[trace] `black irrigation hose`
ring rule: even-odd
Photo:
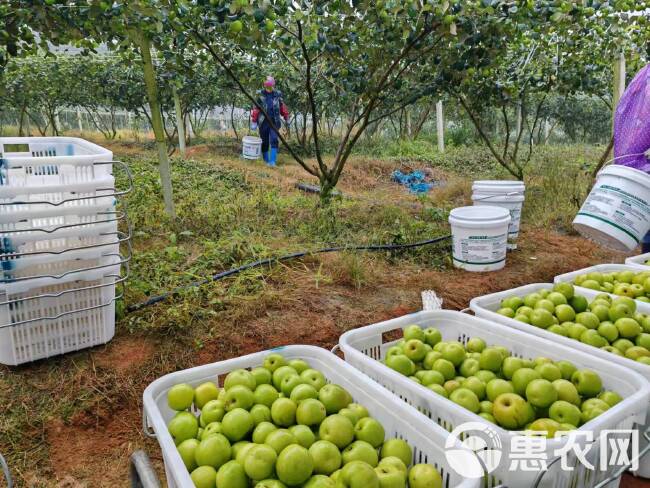
[[[277,262],[281,262],[314,254],[345,251],[378,251],[404,249],[408,249],[437,243],[451,238],[451,234],[428,240],[407,244],[392,244],[357,246],[345,246],[325,248],[311,251],[303,251],[276,257],[268,258],[252,262],[242,266],[218,273],[210,277],[192,282],[186,285],[177,287],[170,291],[160,295],[154,296],[143,302],[132,305],[126,308],[127,313],[133,312],[160,302],[185,290],[196,287],[228,277],[249,269]]]

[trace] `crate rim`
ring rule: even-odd
[[[644,269],[642,270],[647,270],[650,266],[643,263],[645,260],[650,259],[650,252],[644,253],[626,258],[625,264],[638,267]]]
[[[91,154],[67,156],[44,156],[38,157],[30,156],[4,156],[0,159],[8,164],[20,164],[27,163],[38,164],[43,162],[50,161],[54,158],[58,161],[64,162],[68,164],[85,163],[99,157],[106,157],[112,159],[113,152],[99,145],[85,139],[79,137],[57,136],[33,136],[17,137],[11,136],[9,137],[0,137],[0,145],[11,144],[49,143],[74,143],[92,152]]]

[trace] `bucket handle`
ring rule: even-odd
[[[603,164],[603,167],[616,160],[621,159],[627,157],[644,156],[647,158],[646,159],[650,160],[650,149],[646,150],[648,151],[637,153],[633,153],[617,156],[607,161]]]
[[[509,193],[505,193],[496,195],[491,195],[479,198],[474,199],[472,200],[480,201],[489,199],[497,197],[510,196],[524,196],[524,193],[520,192],[507,192]]]

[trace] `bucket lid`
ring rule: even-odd
[[[515,180],[477,180],[473,182],[473,187],[474,185],[481,186],[495,186],[499,187],[504,186],[512,186],[521,187],[525,186],[523,181]]]
[[[262,139],[258,137],[254,136],[244,136],[242,140],[245,142],[250,143],[261,143],[262,141]]]
[[[472,191],[479,193],[506,193],[519,192],[523,194],[525,187],[524,183],[520,181],[495,181],[475,181],[472,186]]]
[[[508,209],[502,207],[490,206],[473,206],[459,207],[450,211],[450,218],[453,217],[454,219],[478,222],[486,222],[505,219],[510,219],[510,213]]]

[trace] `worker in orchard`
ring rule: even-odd
[[[251,129],[256,131],[259,127],[259,133],[262,140],[262,150],[264,161],[270,166],[276,166],[277,154],[279,143],[277,131],[281,128],[282,118],[288,125],[289,114],[288,110],[283,100],[281,91],[275,89],[275,81],[272,76],[268,76],[264,82],[264,89],[259,91],[259,97],[257,101],[258,106],[253,108],[251,116]],[[262,107],[272,122],[273,126],[270,124],[265,115],[259,107]]]

